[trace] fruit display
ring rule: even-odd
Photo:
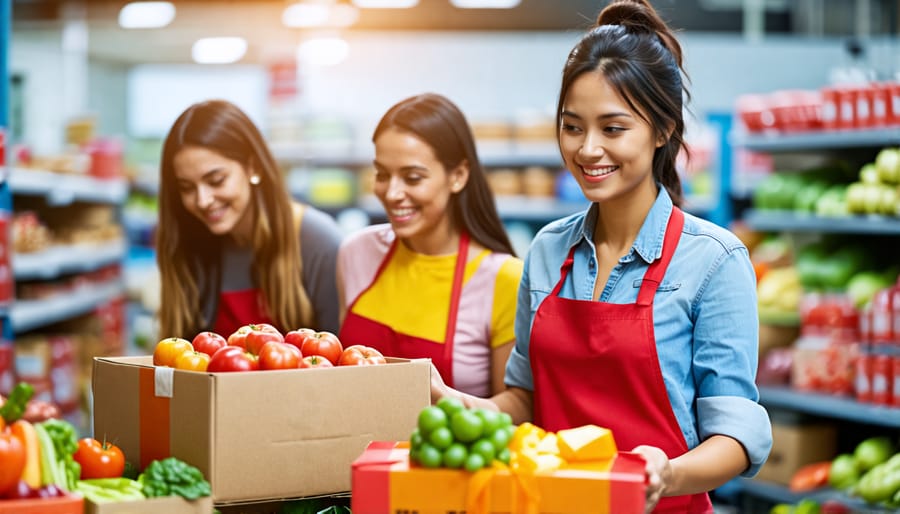
[[[457,469],[461,468],[473,472],[492,465],[494,459],[509,465],[510,457],[509,444],[516,430],[508,414],[482,409],[468,409],[459,399],[446,397],[440,400],[434,405],[424,408],[417,417],[417,425],[410,437],[410,461],[427,468],[443,467]]]
[[[159,340],[154,348],[153,365],[191,371],[223,372],[317,368],[356,365],[375,365],[387,363],[385,357],[376,349],[362,345],[351,345],[345,349],[336,334],[305,328],[294,329],[283,334],[272,325],[265,323],[256,323],[242,326],[227,337],[210,331],[199,332],[190,340],[180,337],[169,337]]]

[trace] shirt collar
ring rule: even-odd
[[[649,211],[632,247],[632,251],[637,253],[645,262],[650,263],[659,258],[662,254],[663,243],[667,226],[673,207],[673,203],[665,187],[660,184],[657,198]],[[567,242],[569,248],[585,239],[593,248],[592,238],[598,215],[598,207],[596,203],[592,203],[580,221],[581,226],[571,232],[572,240]]]

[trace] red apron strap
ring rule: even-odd
[[[663,244],[663,249],[661,257],[652,263],[648,268],[644,276],[637,300],[637,304],[642,305],[651,305],[658,287],[661,282],[673,255],[675,251],[682,232],[684,221],[684,213],[677,207],[673,206],[670,219],[665,234]]]
[[[444,343],[444,360],[448,363],[449,373],[449,377],[444,377],[452,387],[453,353],[453,349],[456,330],[457,317],[459,304],[465,272],[469,243],[469,236],[464,230],[460,235],[460,239],[451,294],[451,299],[448,319]]]
[[[560,269],[560,280],[559,280],[550,294],[550,296],[558,296],[562,286],[566,278],[574,263],[574,254],[577,244],[570,248],[568,255]]]

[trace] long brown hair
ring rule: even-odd
[[[587,32],[571,51],[565,64],[557,109],[557,126],[559,130],[564,101],[572,83],[584,73],[598,71],[638,114],[654,128],[656,135],[665,137],[666,143],[655,151],[653,159],[653,177],[666,188],[674,203],[680,206],[683,202],[683,192],[676,166],[676,159],[680,151],[687,150],[684,143],[683,95],[689,100],[690,95],[681,77],[688,78],[682,64],[682,50],[674,34],[647,0],[616,0],[601,11],[594,28]]]
[[[175,175],[174,160],[179,151],[187,146],[205,148],[242,164],[246,170],[260,176],[260,183],[252,186],[250,209],[254,220],[252,281],[263,293],[267,312],[279,329],[286,330],[313,325],[314,318],[310,301],[302,283],[302,267],[299,244],[299,228],[294,221],[292,202],[281,172],[258,129],[246,114],[233,104],[219,99],[193,104],[178,117],[164,141],[161,160],[157,246],[157,260],[161,275],[162,291],[160,318],[160,333],[163,338],[173,336],[191,338],[198,332],[211,329],[214,320],[204,318],[210,304],[217,305],[220,291],[222,247],[226,237],[212,234],[204,224],[188,212],[182,202]]]
[[[446,170],[452,170],[464,162],[468,164],[469,174],[468,181],[460,192],[451,196],[450,205],[451,224],[456,227],[467,232],[474,241],[490,250],[516,255],[496,209],[493,195],[488,185],[484,170],[478,157],[473,134],[461,110],[447,98],[437,94],[427,93],[408,98],[391,107],[378,123],[372,138],[373,142],[386,130],[395,128],[414,135],[430,146]]]

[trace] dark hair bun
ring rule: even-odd
[[[647,0],[615,0],[599,13],[596,26],[611,25],[618,25],[624,27],[627,32],[635,34],[652,34],[657,36],[662,44],[671,52],[680,68],[682,64],[682,53],[680,45],[671,30]]]

